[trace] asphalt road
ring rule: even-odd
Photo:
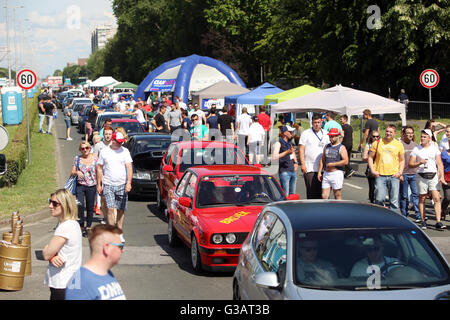
[[[157,209],[153,199],[130,200],[125,218],[124,233],[126,244],[119,264],[112,269],[123,289],[127,299],[140,300],[217,300],[232,299],[232,273],[211,273],[207,272],[200,274],[194,273],[190,265],[190,255],[188,247],[169,248],[166,234],[167,224],[163,216]],[[57,221],[48,214],[49,217],[29,224],[25,216],[25,230],[31,232],[32,252],[32,275],[25,277],[23,289],[19,291],[0,291],[0,300],[47,300],[49,296],[49,290],[43,283],[47,262],[36,259],[36,253],[48,243],[53,234]],[[78,146],[82,138],[72,126],[72,133],[73,141],[65,141],[65,125],[61,116],[56,121],[54,128],[55,141],[57,148],[58,177],[59,185],[63,186],[69,174],[74,155],[78,154]],[[368,193],[367,182],[364,177],[355,176],[345,180],[342,198],[366,202]],[[450,256],[450,230],[438,231],[433,229],[434,221],[432,211],[428,213],[430,227],[426,232],[438,246],[448,260]],[[302,199],[306,198],[303,177],[299,176],[297,183],[297,191]],[[88,239],[83,238],[83,263],[88,259],[89,255]],[[94,223],[100,222],[101,216],[97,216]],[[0,232],[10,231],[5,226]],[[449,228],[450,223],[444,222]]]

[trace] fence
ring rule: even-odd
[[[425,120],[430,119],[430,109],[428,101],[410,101],[407,107],[407,119],[414,119]],[[444,102],[432,102],[432,118],[436,119],[445,118],[450,118],[450,103]]]

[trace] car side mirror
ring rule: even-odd
[[[7,167],[6,158],[4,154],[0,154],[0,175],[2,175],[6,173],[7,169]]]
[[[280,288],[280,284],[279,282],[277,273],[273,272],[264,272],[256,275],[255,280],[256,285],[262,288],[269,289],[278,289]]]
[[[192,199],[188,197],[182,197],[180,198],[179,199],[179,204],[185,207],[186,207],[190,208],[192,203]]]
[[[162,169],[163,171],[172,172],[173,170],[173,166],[169,165],[165,165],[165,167],[164,165]]]
[[[287,199],[290,200],[300,200],[300,196],[297,194],[290,194]]]

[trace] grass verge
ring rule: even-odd
[[[29,121],[34,125],[30,128],[31,134],[31,165],[27,165],[20,175],[16,185],[9,187],[0,188],[0,219],[9,217],[13,211],[19,211],[23,215],[38,212],[48,206],[47,200],[50,193],[56,191],[56,166],[55,145],[54,136],[42,134],[39,134],[39,121]]]

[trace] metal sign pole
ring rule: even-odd
[[[27,123],[27,132],[28,150],[28,165],[32,164],[31,163],[31,152],[30,135],[30,125],[29,116],[28,99],[28,90],[25,90],[26,100],[26,105]]]
[[[429,105],[430,115],[430,119],[434,118],[432,116],[432,100],[431,89],[429,89]]]

